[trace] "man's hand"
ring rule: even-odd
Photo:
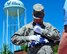
[[[47,29],[43,29],[38,25],[37,25],[32,29],[37,33],[38,33],[42,35],[44,32],[44,35],[48,33],[48,30]]]
[[[36,26],[32,29],[37,33],[42,34],[42,29],[39,25],[34,25]]]
[[[39,41],[41,37],[40,35],[30,35],[32,36],[28,36],[28,37],[30,41],[34,40],[35,41]]]
[[[40,35],[36,35],[26,36],[18,36],[16,35],[11,38],[12,43],[16,45],[20,45],[26,42],[33,41],[31,40],[38,41],[40,40]]]
[[[16,45],[20,45],[24,43],[26,41],[25,36],[18,36],[16,35],[11,38],[12,43]]]

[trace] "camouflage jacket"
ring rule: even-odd
[[[48,36],[48,37],[56,39],[59,39],[59,35],[60,37],[58,30],[49,23],[43,22],[43,25],[46,26],[42,29],[44,30],[42,34],[46,35],[45,34]],[[22,27],[16,32],[15,33],[14,35],[19,34],[17,35],[24,36],[34,35],[33,27],[34,28],[33,22],[30,23]]]

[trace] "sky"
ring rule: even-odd
[[[33,19],[32,15],[33,9],[33,5],[37,3],[41,3],[44,7],[45,13],[44,21],[47,22],[51,23],[51,24],[59,30],[62,35],[63,30],[64,20],[64,12],[63,8],[65,0],[19,0],[22,1],[27,11],[26,12],[27,17],[26,15],[27,19],[27,23],[30,23]],[[0,42],[1,43],[2,43],[2,39],[3,27],[3,20],[6,20],[6,16],[4,12],[4,8],[3,10],[5,2],[9,0],[0,0]],[[0,48],[1,50],[2,44],[0,44]]]

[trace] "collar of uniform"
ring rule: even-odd
[[[42,24],[38,24],[42,27],[40,28],[45,28],[45,27],[44,23],[40,23]],[[34,22],[32,22],[32,25],[35,26],[37,24]]]

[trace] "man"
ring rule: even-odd
[[[58,54],[67,54],[67,0],[65,0],[64,8],[65,18],[64,25],[64,29],[61,40],[60,41],[59,47],[58,50]]]
[[[29,47],[28,54],[53,54],[53,52],[51,47],[51,41],[52,43],[56,42],[57,40],[59,40],[59,33],[56,28],[54,28],[51,24],[47,23],[46,22],[43,22],[43,19],[45,15],[45,13],[44,13],[44,7],[42,6],[42,4],[39,4],[39,3],[36,4],[33,6],[33,22],[32,22],[22,27],[21,29],[18,30],[14,35],[12,38],[12,39],[11,38],[13,44],[15,44],[15,45],[22,45],[27,42],[29,43],[31,42],[32,43],[32,42],[36,42],[36,43],[30,45],[33,45],[33,47],[31,46],[31,47]],[[44,41],[41,41],[41,40],[44,40]],[[33,41],[31,42],[31,41]],[[43,39],[44,38],[44,39]]]

